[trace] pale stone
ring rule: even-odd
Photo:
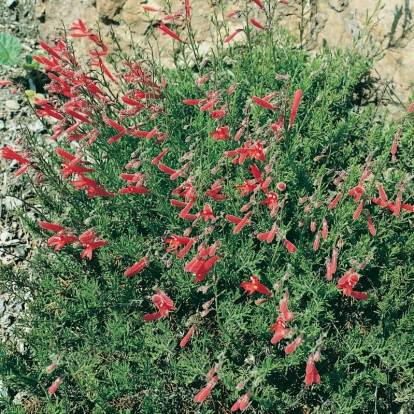
[[[13,100],[6,100],[5,103],[6,108],[10,109],[11,110],[19,110],[20,108],[20,104],[17,102]]]
[[[299,1],[291,0],[288,5],[278,4],[274,22],[287,28],[309,50],[316,54],[325,45],[332,48],[354,45],[364,52],[380,58],[385,51],[385,56],[375,62],[374,75],[385,81],[391,81],[395,84],[394,95],[389,97],[391,104],[388,108],[395,114],[407,107],[410,93],[409,84],[414,77],[411,70],[414,65],[414,26],[412,18],[412,7],[407,0],[389,0],[378,8],[378,0],[316,0],[304,2],[303,10]],[[87,27],[96,29],[98,21],[103,39],[109,47],[113,47],[109,37],[109,25],[113,23],[121,48],[125,53],[130,54],[133,47],[141,46],[143,41],[150,41],[155,54],[163,50],[162,63],[168,67],[173,67],[172,38],[162,35],[156,24],[163,17],[163,13],[144,13],[142,5],[146,4],[161,8],[164,3],[160,0],[147,1],[143,0],[41,0],[36,2],[36,14],[40,22],[40,31],[45,41],[48,36],[55,36],[57,23],[62,20],[68,29],[77,18],[82,18]],[[192,17],[192,25],[196,32],[196,41],[200,42],[200,53],[203,55],[213,50],[216,42],[216,33],[211,19],[213,7],[212,2],[203,0],[190,0]],[[227,19],[223,18],[228,12],[246,8],[246,1],[230,1],[221,13],[218,5],[218,22],[226,21],[230,31],[244,26],[244,20],[235,18]],[[93,46],[87,38],[74,40],[78,58],[85,57]],[[252,6],[252,16],[261,22],[265,14],[258,7]],[[171,11],[184,10],[181,0],[171,0]],[[233,41],[245,42],[245,36],[241,32]],[[194,62],[194,58],[190,58],[190,63]],[[370,21],[367,27],[367,16]]]

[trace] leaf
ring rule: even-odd
[[[0,33],[0,65],[6,65],[10,66],[18,63],[20,53],[22,52],[22,48],[20,40],[15,36],[4,33]]]

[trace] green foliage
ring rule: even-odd
[[[38,404],[38,412],[57,413],[226,413],[242,394],[251,393],[249,411],[259,413],[319,413],[396,412],[413,408],[412,374],[414,363],[412,268],[408,259],[413,256],[412,213],[412,120],[405,115],[398,125],[385,120],[373,122],[374,108],[358,108],[355,97],[363,80],[368,76],[372,62],[352,50],[324,51],[311,60],[283,31],[258,33],[248,26],[246,43],[220,49],[210,57],[207,67],[201,68],[193,38],[189,37],[196,64],[191,68],[181,44],[174,57],[178,66],[173,72],[140,55],[129,61],[116,52],[109,58],[118,76],[111,81],[104,60],[81,76],[78,66],[62,52],[62,64],[73,63],[75,72],[66,71],[62,82],[53,81],[48,90],[57,97],[57,106],[43,105],[38,114],[57,119],[53,133],[60,149],[56,152],[50,144],[40,148],[32,137],[26,137],[32,155],[27,179],[36,182],[35,191],[42,208],[38,220],[61,225],[64,231],[24,219],[34,234],[48,240],[49,247],[40,247],[29,266],[32,275],[4,273],[2,291],[24,286],[34,296],[26,316],[19,325],[32,328],[15,332],[28,351],[18,354],[14,343],[0,349],[0,374],[11,396],[24,389],[30,404]],[[194,283],[199,270],[186,267],[193,258],[200,260],[219,257],[200,283]],[[205,376],[217,364],[218,381],[202,404],[193,399],[212,379]],[[249,297],[241,286],[254,274],[273,296],[260,293],[260,287]],[[271,328],[280,317],[290,332],[273,344]],[[305,385],[311,354],[322,381]],[[360,278],[351,288],[336,285],[347,272]],[[272,192],[278,195],[278,208],[273,215],[265,202]],[[326,263],[332,260],[336,249],[338,266],[330,281]],[[228,125],[229,139],[214,140],[211,134]],[[299,90],[303,92],[294,123],[290,114]],[[164,297],[159,288],[175,303],[168,308],[153,305]],[[180,341],[193,325],[197,327],[189,343],[180,348]],[[145,264],[132,278],[123,273],[137,262]],[[103,45],[78,23],[73,24],[101,49]],[[266,109],[253,99],[275,93],[266,101],[274,109]],[[135,194],[121,191],[132,184],[150,191]],[[290,355],[285,348],[302,334],[302,342]],[[379,205],[378,184],[382,184],[389,200]],[[189,237],[174,252],[173,235]],[[216,221],[202,219],[208,202]],[[91,252],[93,258],[81,257],[97,241],[106,241]],[[251,213],[241,230],[236,232],[237,219]],[[401,128],[397,151],[390,154],[395,134]],[[139,184],[126,183],[125,173],[135,174]],[[64,379],[57,390],[47,391],[57,377]],[[55,245],[65,237],[76,238],[64,246]],[[262,176],[254,178],[250,164],[256,165]],[[245,179],[255,189],[244,196]],[[53,375],[44,371],[52,362],[57,365]],[[195,202],[186,214],[179,215],[185,204]],[[354,216],[360,201],[365,201],[359,218]],[[6,400],[2,408],[21,412]],[[274,229],[274,237],[266,242],[264,234]],[[214,246],[218,250],[201,255],[202,250]],[[340,192],[342,196],[334,208],[331,203]],[[242,126],[246,129],[236,141],[234,137]],[[200,99],[199,106],[182,102]],[[153,159],[168,148],[161,161]],[[187,254],[179,253],[192,240]],[[185,193],[187,183],[195,197]],[[368,225],[368,213],[377,231]],[[165,166],[181,173],[175,177]],[[97,182],[82,182],[82,175]],[[228,198],[214,200],[218,193]],[[211,101],[212,109],[201,108]]]
[[[20,53],[22,52],[22,48],[20,40],[14,36],[6,33],[0,33],[0,65],[5,65],[9,66],[17,64],[19,60]]]

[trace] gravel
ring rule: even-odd
[[[25,230],[17,213],[20,212],[32,218],[36,217],[36,213],[32,206],[34,198],[31,189],[26,186],[22,177],[15,177],[14,173],[18,167],[15,161],[0,159],[0,260],[2,264],[15,270],[27,268],[27,261],[33,253],[36,243]],[[5,145],[13,148],[16,141],[21,140],[20,146],[24,146],[26,129],[35,134],[45,134],[46,130],[38,119],[25,98],[24,89],[28,87],[30,74],[16,65],[12,67],[0,66],[0,80],[11,80],[16,83],[11,86],[0,87],[0,151]],[[35,14],[35,0],[2,0],[0,4],[0,31],[17,36],[22,43],[21,59],[37,48],[36,40],[38,36]],[[0,341],[5,342],[15,338],[14,331],[18,326],[19,319],[26,309],[26,305],[30,298],[30,293],[18,291],[12,286],[14,293],[8,292],[0,292]],[[24,347],[19,344],[18,349],[24,353]],[[22,85],[17,90],[16,85]],[[2,277],[0,268],[0,282]]]

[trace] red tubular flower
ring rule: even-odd
[[[296,340],[289,344],[285,347],[285,352],[286,354],[290,354],[294,352],[297,347],[300,346],[301,343],[303,338],[303,334],[300,334],[296,339]]]
[[[320,377],[314,365],[315,360],[312,352],[309,356],[306,368],[305,382],[307,386],[311,386],[313,382],[314,383],[319,383],[320,381]]]
[[[268,209],[272,210],[270,214],[271,217],[274,217],[276,215],[279,208],[278,203],[278,196],[277,194],[273,192],[269,192],[268,195],[268,197],[260,204],[264,205],[267,204],[268,208]]]
[[[211,208],[210,204],[206,203],[205,204],[202,211],[199,214],[200,217],[203,217],[204,221],[207,222],[209,218],[213,223],[216,219]]]
[[[292,127],[295,119],[300,101],[302,97],[302,89],[298,89],[295,93],[293,99],[292,105],[290,118],[289,125],[289,130]]]
[[[291,332],[289,328],[286,328],[286,321],[283,316],[284,315],[280,315],[277,319],[275,323],[270,329],[271,332],[275,332],[273,337],[272,337],[271,341],[272,345],[277,343],[285,337],[289,335]]]
[[[256,96],[253,96],[252,99],[255,103],[262,107],[270,110],[274,110],[276,109],[275,107],[265,100]],[[255,19],[250,19],[251,21]]]
[[[197,326],[194,324],[187,333],[182,340],[181,339],[180,346],[181,348],[185,346],[190,339],[194,333],[196,329]]]
[[[370,232],[374,237],[376,234],[376,230],[373,223],[370,215],[368,211],[367,212],[367,216],[368,226]]]
[[[282,300],[280,301],[279,305],[279,309],[282,313],[283,317],[286,322],[290,322],[293,318],[297,316],[297,313],[292,313],[288,310],[287,306],[287,302],[289,297],[289,295],[288,291],[286,291]]]
[[[208,395],[209,395],[211,391],[218,379],[218,375],[215,375],[210,381],[205,388],[204,388],[195,396],[193,401],[196,402],[203,402]]]
[[[323,239],[326,239],[328,236],[328,224],[326,219],[324,216],[322,226],[322,235]]]
[[[178,35],[169,29],[168,28],[164,23],[160,22],[159,21],[158,28],[165,34],[182,43],[185,43]]]
[[[124,275],[128,277],[132,277],[136,274],[138,273],[146,267],[149,263],[149,261],[147,257],[144,257],[133,265],[133,266],[127,269],[124,273]]]
[[[19,163],[17,164],[30,164],[30,161],[22,156],[18,154],[6,146],[6,147],[3,148],[1,153],[1,157],[5,159],[15,160]]]
[[[254,19],[252,18],[249,19],[252,24],[258,28],[262,30],[266,29],[264,27],[264,26]]]
[[[202,263],[198,270],[194,272],[196,276],[195,283],[197,283],[205,279],[206,276],[213,266],[220,258],[221,257],[217,255],[213,257]]]
[[[149,321],[163,317],[168,316],[170,310],[177,310],[174,306],[173,301],[161,290],[157,288],[157,294],[153,296],[152,300],[154,304],[159,310],[157,313],[144,315],[143,320],[145,321]]]
[[[284,242],[285,245],[287,249],[290,253],[295,253],[296,251],[296,246],[292,243],[289,241],[285,239]]]
[[[243,29],[238,29],[235,31],[227,37],[224,39],[224,43],[227,43],[231,41],[239,32],[243,31]]]
[[[339,201],[342,195],[342,193],[338,193],[340,194],[337,194],[330,204],[328,205],[328,209],[330,210],[334,209],[337,204]]]
[[[214,141],[228,139],[230,139],[230,137],[228,133],[230,127],[228,126],[223,126],[225,127],[219,126],[217,127],[217,131],[210,133],[210,136],[212,136]]]
[[[244,183],[246,184],[242,185],[236,186],[236,189],[241,189],[239,196],[247,195],[255,190],[257,186],[257,184],[255,180],[244,180]]]
[[[264,294],[268,296],[272,296],[273,294],[268,289],[268,288],[259,282],[257,277],[253,275],[252,274],[251,279],[252,282],[245,282],[241,283],[240,287],[249,292],[246,296],[250,296],[256,291],[260,293]]]
[[[272,227],[272,228],[270,231],[263,233],[258,234],[257,237],[260,241],[266,240],[267,243],[271,243],[273,240],[278,230],[278,222],[276,221]]]
[[[49,388],[48,391],[48,392],[50,395],[54,394],[57,390],[60,384],[62,383],[63,379],[64,378],[58,377]]]
[[[184,250],[189,244],[190,248],[193,243],[195,241],[194,240],[188,237],[180,236],[173,234],[172,233],[171,238],[167,238],[163,240],[165,244],[166,243],[170,243],[170,246],[166,249],[169,253],[172,249],[175,253],[179,249],[181,245],[185,245]],[[184,256],[185,253],[188,251],[189,247],[188,247],[184,254],[183,252],[182,254],[182,250],[179,252],[180,256],[180,258]]]
[[[42,228],[49,230],[51,230],[57,232],[61,231],[66,230],[66,228],[56,224],[42,221],[40,221],[39,224]]]
[[[94,250],[104,245],[108,244],[108,241],[95,241],[91,242],[81,243],[84,248],[83,252],[81,254],[81,258],[87,257],[86,258],[89,260],[93,259],[92,258],[93,250]]]
[[[351,296],[361,300],[365,300],[368,299],[368,295],[364,293],[360,292],[355,292],[353,289],[359,280],[359,275],[353,272],[355,271],[354,267],[343,276],[339,280],[336,288],[343,289],[343,295]]]
[[[233,412],[238,411],[236,410],[244,411],[247,406],[248,406],[249,400],[251,394],[248,392],[240,397],[235,404],[231,407],[231,411]]]
[[[264,7],[260,0],[253,0],[254,3],[262,9],[264,9]]]
[[[49,238],[47,244],[49,246],[55,246],[54,251],[60,250],[61,249],[67,244],[73,243],[77,241],[78,239],[77,237],[63,234],[63,230],[55,235]]]
[[[123,188],[119,190],[118,191],[119,194],[146,194],[151,192],[147,189],[139,185],[134,185],[126,188]]]
[[[251,224],[251,222],[247,220],[250,218],[253,213],[254,212],[250,211],[241,219],[241,218],[228,214],[225,216],[227,220],[231,222],[236,224],[236,226],[233,231],[234,235],[241,231],[243,227],[247,224]]]

